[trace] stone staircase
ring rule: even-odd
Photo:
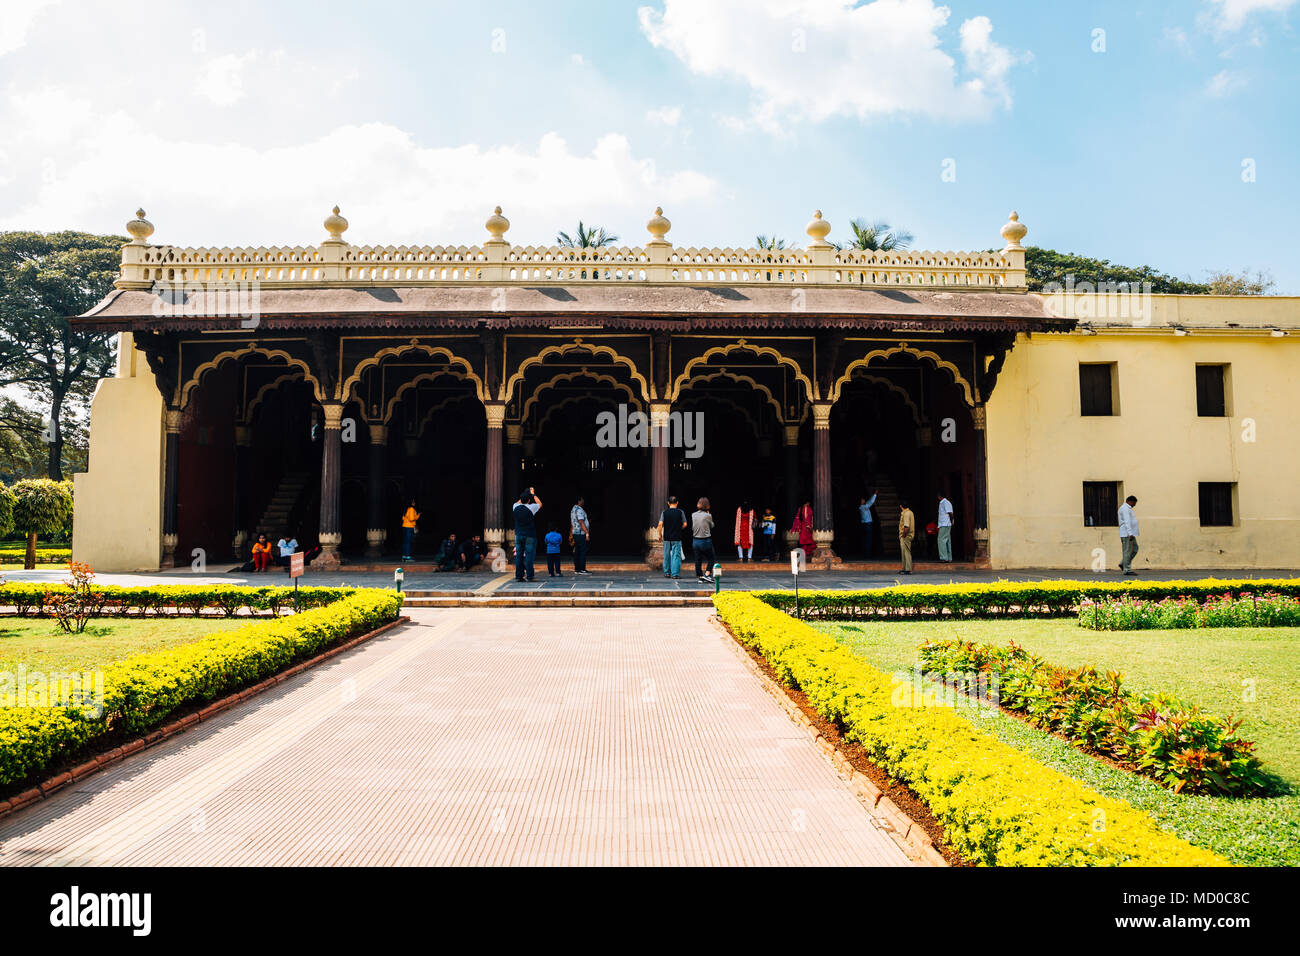
[[[898,491],[891,477],[882,474],[876,479],[875,486],[877,497],[874,508],[877,520],[876,535],[880,542],[880,552],[883,557],[898,559],[900,551],[897,530],[901,507]],[[915,502],[912,509],[916,511]]]
[[[607,608],[636,607],[712,607],[712,590],[647,589],[632,590],[598,589],[550,590],[522,590],[514,589],[483,592],[471,590],[412,590],[404,592],[404,604],[408,607],[580,607]]]
[[[288,531],[293,530],[288,527],[292,512],[308,481],[309,475],[304,472],[293,472],[283,476],[255,529],[256,534],[265,534],[273,541]]]

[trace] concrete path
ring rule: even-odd
[[[0,864],[249,865],[431,864],[908,865],[908,859],[855,798],[805,732],[788,718],[698,609],[532,611],[513,609],[415,610],[415,620],[176,737],[0,822]]]

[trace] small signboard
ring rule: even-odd
[[[290,555],[289,571],[291,578],[296,578],[301,576],[304,572],[304,553],[300,551]]]
[[[793,548],[790,554],[791,566],[791,571],[792,575],[797,575],[806,570],[806,551],[802,548]]]

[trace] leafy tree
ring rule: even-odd
[[[118,273],[123,237],[94,235],[70,231],[47,233],[21,231],[0,233],[0,385],[20,385],[49,412],[43,436],[48,445],[46,471],[51,478],[61,481],[64,471],[65,432],[68,414],[88,402],[97,379],[110,374],[114,359],[112,334],[73,328],[67,318],[87,311],[109,292]]]
[[[603,227],[586,227],[583,222],[579,220],[575,234],[571,236],[567,233],[562,231],[557,234],[556,240],[558,245],[568,248],[597,248],[612,245],[618,241],[619,237],[613,234],[607,233]]]
[[[0,482],[11,483],[25,478],[47,477],[48,461],[48,445],[45,437],[50,431],[40,415],[21,403],[10,398],[0,396]],[[65,471],[86,471],[88,455],[88,435],[85,418],[66,414],[63,423],[64,445],[63,460]]]
[[[15,497],[14,493],[6,486],[0,484],[0,536],[8,534],[13,528]]]
[[[1253,276],[1247,271],[1237,274],[1226,271],[1222,271],[1211,274],[1208,285],[1210,294],[1243,296],[1252,295],[1267,295],[1274,289],[1276,282],[1269,273],[1257,270]]]
[[[872,222],[862,218],[851,220],[850,227],[853,237],[846,247],[866,251],[887,251],[908,249],[914,240],[913,234],[905,230],[895,230],[889,224],[882,221]]]
[[[53,535],[63,533],[71,528],[72,516],[72,495],[70,483],[43,478],[39,479],[27,479],[17,482],[11,490],[14,498],[12,512],[13,528],[27,536],[27,545],[24,568],[31,571],[35,566],[36,541],[39,535]]]
[[[1106,283],[1114,284],[1110,287],[1126,284],[1130,291],[1140,291],[1143,283],[1151,283],[1151,293],[1203,294],[1210,291],[1209,285],[1182,279],[1162,273],[1150,266],[1130,267],[1113,264],[1107,260],[1060,252],[1028,245],[1025,258],[1028,290],[1041,291],[1051,283],[1063,289],[1067,284],[1067,277],[1071,277],[1075,288],[1086,282],[1099,289]]]
[[[786,249],[787,245],[785,240],[774,236],[770,237],[761,234],[756,237],[756,247],[761,250],[777,251]]]

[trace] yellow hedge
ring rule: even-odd
[[[867,664],[829,637],[744,592],[724,592],[713,598],[719,614],[740,640],[760,652],[782,681],[801,690],[820,715],[841,727],[845,737],[862,745],[873,762],[917,793],[944,827],[948,843],[966,859],[987,866],[1228,866],[1228,861],[1158,828],[1150,818],[1123,802],[1102,796],[976,729],[950,709],[912,698],[911,685],[897,685],[889,675]]]

